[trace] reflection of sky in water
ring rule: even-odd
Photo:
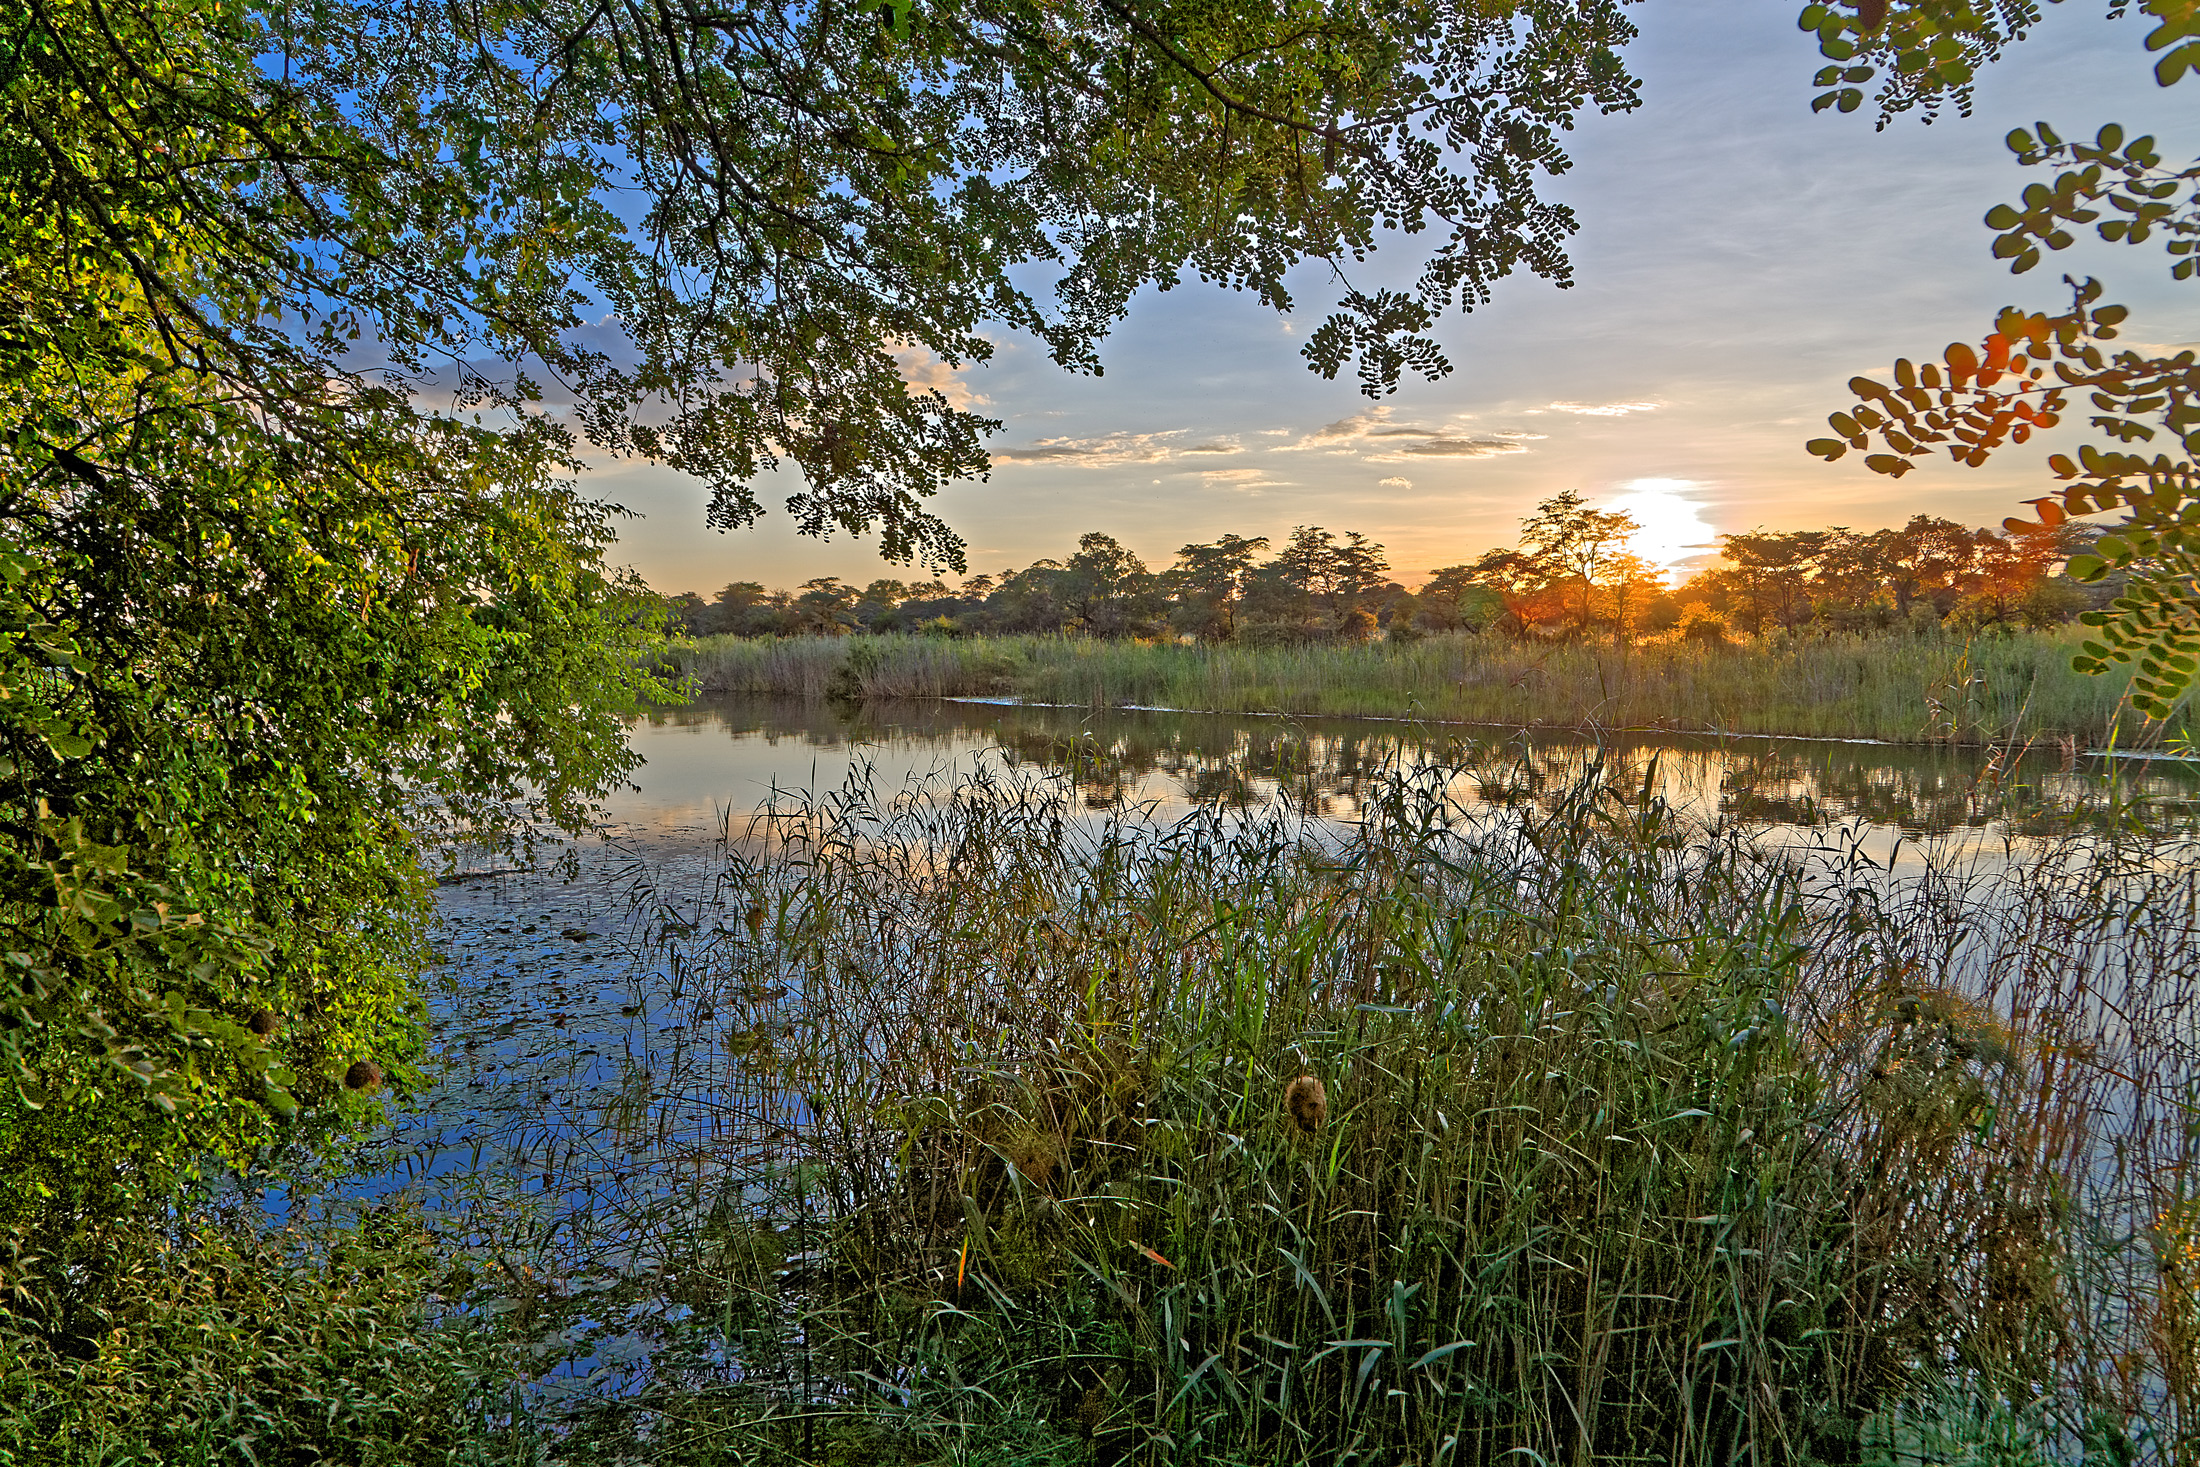
[[[1466,812],[1542,803],[1580,778],[1600,750],[1587,738],[1343,719],[1293,719],[1021,707],[971,703],[903,704],[866,708],[728,698],[663,712],[634,726],[635,747],[649,761],[636,775],[640,788],[611,802],[615,829],[653,845],[708,841],[766,801],[772,791],[837,789],[858,763],[872,766],[879,790],[900,790],[911,778],[967,769],[992,750],[1026,769],[1068,772],[1087,807],[1150,806],[1161,816],[1198,804],[1253,808],[1284,800],[1307,814],[1353,819],[1372,781],[1395,765],[1458,764],[1450,792]],[[1858,841],[1880,858],[1928,839],[1945,852],[2113,826],[2170,835],[2200,828],[2200,768],[2179,762],[2073,757],[2052,747],[1988,750],[1815,741],[1662,737],[1612,740],[1602,750],[1607,783],[1629,797],[1647,791],[1696,819],[1762,825],[1775,840],[1831,825],[1856,823]]]

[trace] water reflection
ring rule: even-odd
[[[1631,797],[1647,790],[1697,818],[1799,829],[1856,821],[1905,838],[1961,836],[1997,841],[2115,830],[2159,838],[2200,830],[2200,766],[2180,761],[2093,757],[2054,747],[1978,749],[1664,735],[1595,741],[1583,736],[1344,719],[1274,718],[955,703],[850,706],[722,697],[655,713],[634,728],[635,747],[647,758],[639,791],[614,805],[613,815],[633,829],[702,830],[755,807],[774,789],[831,788],[858,762],[874,767],[882,788],[992,752],[1014,764],[1069,775],[1088,809],[1132,806],[1252,809],[1279,802],[1330,819],[1352,819],[1383,770],[1437,764],[1458,766],[1452,793],[1464,809],[1543,805],[1601,757],[1606,781]]]

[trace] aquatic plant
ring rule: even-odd
[[[1200,814],[1169,826],[1082,811],[1063,784],[995,772],[970,783],[784,800],[737,840],[712,905],[678,924],[680,990],[734,1040],[620,1102],[618,1174],[655,1169],[648,1206],[587,1188],[593,1218],[557,1222],[577,1309],[599,1319],[657,1298],[655,1361],[624,1394],[578,1412],[567,1449],[697,1463],[858,1454],[905,1460],[1237,1462],[1881,1460],[1907,1443],[2026,1439],[2047,1452],[2181,1461],[2199,1406],[2189,1265],[2200,1047],[2191,1030],[2200,875],[2156,846],[2089,839],[1911,876],[1877,870],[1853,847],[1760,849],[1743,830],[1699,828],[1595,771],[1561,799],[1463,818],[1444,770],[1380,781],[1358,825]],[[610,1210],[629,1265],[579,1291]]]

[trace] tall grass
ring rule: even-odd
[[[601,1320],[656,1286],[687,1320],[645,1382],[574,1419],[569,1451],[687,1463],[816,1460],[1240,1463],[1879,1462],[1938,1443],[2007,1460],[2191,1461],[2200,1451],[2200,1177],[2194,1173],[2200,875],[2192,862],[2090,841],[1899,882],[1838,843],[1815,853],[1758,851],[1741,834],[1688,828],[1643,793],[1590,777],[1561,798],[1462,823],[1442,770],[1389,781],[1352,831],[1289,820],[1083,821],[1061,785],[1000,783],[881,794],[861,785],[765,817],[706,908],[674,921],[679,1002],[728,1038],[709,1064],[639,1077],[618,1105],[618,1173],[654,1171],[659,1203],[621,1211],[629,1293],[592,1289],[575,1310]],[[568,1218],[554,1225],[574,1277],[602,1243]]]
[[[1532,727],[1585,726],[1985,744],[2025,738],[2065,738],[2127,746],[2158,741],[2163,731],[2125,708],[2119,680],[2078,675],[2068,665],[2075,634],[2060,632],[1988,636],[1776,639],[1728,648],[1678,643],[1635,648],[1528,644],[1491,637],[1447,636],[1404,645],[1237,648],[1026,637],[954,641],[917,637],[826,639],[707,639],[676,654],[704,691],[868,698],[999,696],[1091,707],[1149,706],[1223,712],[1400,717]]]

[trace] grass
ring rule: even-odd
[[[2074,631],[1986,636],[1774,638],[1731,648],[1672,642],[1624,651],[1610,646],[1523,643],[1491,637],[1446,636],[1403,645],[1236,648],[1025,637],[957,641],[919,637],[772,639],[710,638],[676,652],[679,667],[707,692],[883,699],[995,696],[1099,708],[1141,706],[1222,712],[1386,717],[1530,727],[1597,727],[1982,744],[2056,738],[2133,747],[2159,742],[2165,732],[2124,706],[2122,681],[2073,673]]]
[[[635,875],[636,919],[661,958],[631,1057],[586,1127],[519,1143],[517,1164],[483,1169],[463,1230],[417,1231],[400,1208],[330,1243],[200,1233],[157,1255],[88,1354],[0,1339],[0,1443],[32,1463],[360,1461],[724,1464],[1308,1464],[2143,1462],[2200,1461],[2200,876],[2190,848],[2092,834],[1890,873],[1841,842],[1761,849],[1741,829],[1694,827],[1655,801],[1656,772],[1597,765],[1562,789],[1495,762],[1372,777],[1359,825],[1205,812],[1163,827],[1135,810],[1084,811],[1073,783],[1007,772],[790,798],[728,831],[726,866],[686,898]],[[1520,800],[1470,812],[1450,801],[1460,773]]]
[[[2010,862],[1896,882],[1834,846],[1807,859],[1687,826],[1596,777],[1551,802],[1461,828],[1434,775],[1394,781],[1353,832],[1276,820],[1078,823],[1060,787],[1024,784],[842,794],[778,810],[751,835],[713,906],[677,923],[681,1001],[729,1035],[729,1061],[652,1074],[620,1101],[621,1167],[691,1180],[617,1223],[638,1266],[584,1307],[596,1319],[658,1294],[684,1311],[655,1367],[571,1419],[574,1460],[1147,1463],[1795,1462],[2193,1460],[2200,1405],[2200,1176],[2193,1171],[2200,872],[2153,849],[2073,841]],[[556,1225],[571,1270],[605,1243],[569,1218]],[[1304,1076],[1322,1083],[1326,1114],[1309,1126],[1286,1102]]]

